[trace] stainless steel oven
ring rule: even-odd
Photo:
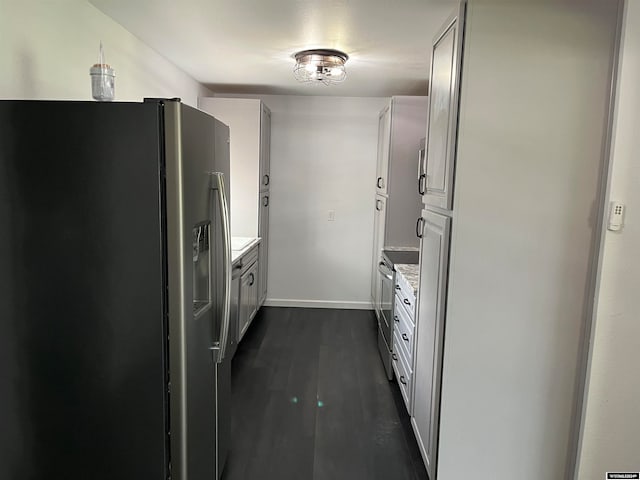
[[[378,313],[378,346],[389,381],[393,378],[392,360],[391,356],[392,352],[393,338],[393,305],[395,278],[395,272],[392,264],[383,252],[378,267],[378,303],[376,306]]]

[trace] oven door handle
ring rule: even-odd
[[[393,281],[393,272],[386,263],[382,262],[380,262],[378,266],[378,271],[387,279],[391,281]]]

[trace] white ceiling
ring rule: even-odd
[[[247,93],[348,96],[380,96],[426,94],[431,39],[453,9],[456,0],[89,0],[95,6],[200,82],[218,93]],[[309,48],[332,48],[344,51],[351,57],[347,63],[347,78],[344,83],[332,86],[301,84],[293,78],[293,52]]]

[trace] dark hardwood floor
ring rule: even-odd
[[[428,479],[426,474],[397,384],[386,379],[376,345],[376,322],[372,311],[264,307],[255,319],[237,350],[232,367],[232,443],[222,480],[373,480],[409,480]]]

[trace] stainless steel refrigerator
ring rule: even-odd
[[[230,434],[230,359],[225,357],[229,325],[230,277],[229,196],[225,188],[229,174],[229,128],[209,115],[176,100],[148,99],[140,103],[106,103],[55,101],[0,101],[0,389],[0,462],[3,479],[152,479],[195,480],[219,478],[225,462]]]

